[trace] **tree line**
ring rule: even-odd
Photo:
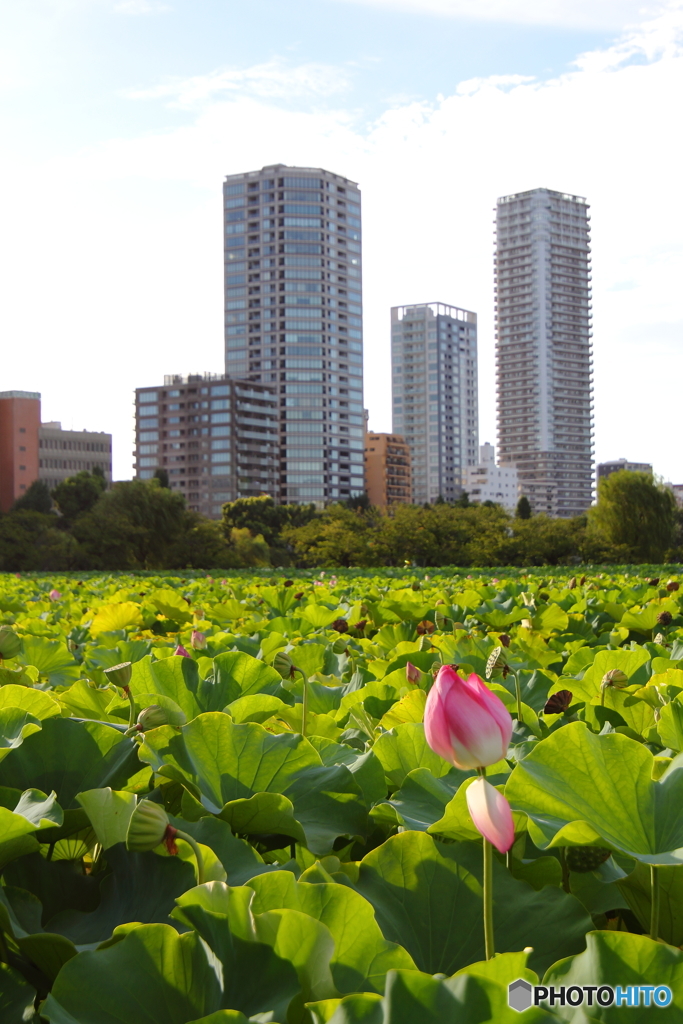
[[[257,566],[342,567],[401,566],[407,563],[423,566],[514,566],[570,564],[647,563],[683,560],[683,512],[678,509],[672,494],[647,474],[620,471],[599,482],[598,502],[583,515],[567,520],[532,514],[527,498],[521,499],[514,515],[495,503],[470,504],[466,495],[453,504],[442,501],[427,505],[397,505],[386,511],[372,507],[364,494],[319,510],[313,505],[277,505],[271,497],[242,498],[224,505],[221,521],[209,520],[186,508],[183,496],[171,490],[162,470],[153,481],[123,481],[108,488],[102,472],[79,472],[50,491],[43,481],[36,481],[0,520],[0,571],[19,571],[249,568]]]

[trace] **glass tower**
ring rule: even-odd
[[[498,198],[496,219],[497,239],[495,266],[499,460],[517,465],[520,491],[528,497],[534,512],[563,517],[578,515],[591,505],[593,474],[592,441],[592,389],[590,235],[589,206],[584,198],[542,188]]]
[[[413,503],[432,502],[441,497],[448,501],[456,500],[462,492],[464,468],[477,464],[478,452],[477,340],[477,314],[437,302],[394,307],[391,311],[392,355],[393,431],[404,436],[412,452]]]
[[[224,184],[225,324],[226,375],[276,385],[279,417],[279,477],[276,501],[325,503],[363,491],[364,436],[362,358],[361,221],[360,190],[355,182],[320,168],[294,167],[278,164],[256,171],[227,176]]]

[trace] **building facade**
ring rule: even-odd
[[[591,296],[589,207],[584,198],[545,189],[537,189],[499,198],[496,213],[496,255],[495,260],[498,445],[500,461],[517,465],[520,484],[535,513],[566,517],[579,514],[590,506],[593,494]]]
[[[413,502],[418,503],[432,502],[441,497],[448,501],[457,499],[461,493],[465,468],[477,463],[478,447],[477,343],[477,317],[475,313],[437,302],[395,307],[391,309],[393,430],[405,438],[412,455]]]
[[[277,164],[256,171],[227,176],[223,187],[225,280],[225,374],[275,386],[277,392],[279,427],[279,484],[276,496],[281,502],[326,502],[362,492],[364,435],[362,358],[361,217],[360,190],[355,182],[320,168],[293,167]]]
[[[517,468],[510,464],[496,465],[494,446],[487,442],[479,448],[479,464],[465,469],[464,488],[472,502],[481,503],[491,501],[501,505],[509,511],[514,511],[521,494],[519,488]]]
[[[39,460],[38,445],[41,410],[41,397],[39,393],[19,391],[0,392],[0,511],[5,512],[9,510],[16,499],[22,496],[39,475]]]
[[[278,494],[278,415],[275,385],[204,374],[184,376],[165,376],[163,386],[136,388],[136,433],[135,470],[137,479],[151,479],[158,468],[167,470],[170,487],[183,495],[190,509],[212,518],[220,518],[223,503],[242,497]]]
[[[108,486],[112,482],[112,435],[101,432],[63,430],[59,422],[42,423],[39,429],[39,463],[38,478],[45,481],[49,488],[53,489],[62,481],[82,471],[90,472],[97,467],[103,471]]]
[[[597,464],[597,477],[598,481],[607,477],[616,472],[623,470],[631,472],[643,472],[652,475],[653,469],[652,464],[632,462],[622,458],[622,459]]]
[[[368,432],[365,438],[365,489],[372,506],[385,507],[399,503],[410,503],[412,499],[411,450],[401,435]]]

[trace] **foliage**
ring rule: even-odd
[[[98,466],[93,472],[82,471],[59,483],[52,492],[52,497],[58,509],[68,524],[72,523],[77,517],[90,511],[95,505],[106,488],[106,481],[101,470]]]
[[[286,581],[266,566],[216,579],[202,572],[4,577],[0,591],[1,620],[21,641],[0,668],[0,1015],[9,1024],[246,1024],[250,1019],[291,1024],[488,1024],[521,1019],[507,1004],[507,985],[518,978],[558,985],[669,984],[674,1002],[656,1019],[677,1020],[683,1013],[683,612],[679,569],[650,566],[581,576],[548,569],[427,573],[412,568],[293,572]],[[492,653],[502,647],[488,684],[515,715],[517,681],[523,703],[506,758],[488,770],[513,807],[516,839],[509,856],[493,860],[497,957],[483,962],[481,841],[467,811],[466,790],[474,773],[452,768],[426,745],[422,721],[427,690],[442,662],[485,677]],[[471,519],[488,524],[479,551],[513,551],[535,524],[539,547],[564,543],[559,523],[538,515],[500,536],[500,508],[452,510],[444,503],[429,510],[405,509],[389,523],[425,524],[422,552],[439,542],[472,553]],[[151,513],[181,537],[206,528],[156,483],[103,495],[96,507],[140,527]],[[355,531],[361,552],[387,522],[380,514],[339,507],[299,528],[334,558],[337,531]],[[269,546],[246,529],[215,524],[197,543],[232,559],[240,546],[266,558]],[[143,797],[162,824],[143,853],[126,845],[131,817]],[[524,1011],[531,1024],[572,1019],[571,1006]],[[0,520],[25,521],[70,541],[37,512],[22,512]],[[104,671],[125,661],[131,664],[127,695]],[[651,939],[652,869],[660,880],[659,926]],[[129,721],[154,705],[153,726],[128,729]],[[612,1006],[594,1019],[617,1022],[621,1011]],[[95,522],[92,509],[75,521]]]
[[[46,515],[36,511],[22,510],[0,515],[0,567],[3,571],[62,570],[69,569],[74,563],[77,546],[72,537],[58,529],[54,515]]]
[[[532,514],[531,506],[528,498],[524,495],[522,495],[517,502],[515,513],[516,518],[526,520],[531,518]]]
[[[277,546],[282,532],[287,528],[305,526],[315,514],[315,505],[281,504],[277,505],[271,496],[263,495],[259,497],[241,498],[223,505],[223,521],[226,532],[236,529],[249,529],[253,536],[261,535],[269,546]]]
[[[675,500],[670,490],[656,484],[649,473],[620,470],[600,480],[598,488],[598,501],[596,506],[590,510],[590,521],[596,532],[623,553],[623,560],[644,561],[660,561],[673,544],[675,524]]]
[[[32,511],[44,514],[50,513],[52,506],[52,501],[49,489],[44,480],[34,480],[23,495],[16,499],[12,507],[12,512],[25,511]]]

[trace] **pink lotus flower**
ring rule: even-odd
[[[451,665],[440,668],[427,699],[424,718],[425,736],[430,747],[445,760],[462,769],[476,768],[496,763],[506,756],[512,732],[512,718],[503,703],[475,673],[464,681]]]
[[[483,777],[479,777],[467,787],[466,796],[469,813],[478,831],[502,853],[506,853],[514,844],[514,825],[510,805],[504,796]]]
[[[174,655],[179,656],[187,657],[191,657],[188,651],[180,643],[174,651]]]
[[[49,592],[49,597],[51,601],[58,601],[61,597],[61,592],[55,589],[54,589]]]
[[[191,646],[196,650],[204,650],[207,646],[207,642],[206,635],[200,631],[193,629],[191,636]]]

